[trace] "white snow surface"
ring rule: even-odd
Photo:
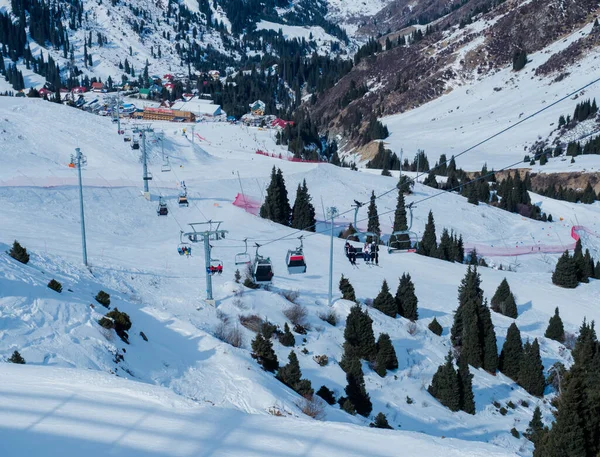
[[[273,166],[282,168],[291,202],[299,185],[305,178],[320,220],[322,204],[336,207],[343,213],[336,222],[345,225],[353,219],[348,210],[354,199],[367,202],[372,190],[378,195],[393,190],[377,201],[383,231],[389,233],[396,198],[395,179],[321,164],[295,163],[254,154],[258,150],[287,155],[275,142],[274,132],[209,121],[196,124],[194,145],[189,124],[151,123],[164,137],[165,150],[173,171],[161,174],[161,145],[148,135],[151,202],[141,197],[142,182],[139,155],[116,133],[117,127],[107,119],[42,100],[3,98],[0,107],[0,289],[0,358],[7,358],[17,349],[32,367],[1,366],[2,385],[11,395],[0,395],[0,408],[11,413],[1,418],[0,434],[14,438],[10,446],[23,444],[26,428],[43,434],[48,448],[58,440],[68,450],[69,438],[96,453],[110,445],[116,452],[145,452],[147,430],[183,430],[187,433],[154,433],[159,456],[173,448],[173,440],[182,440],[181,455],[191,455],[214,431],[215,424],[232,435],[215,442],[212,455],[254,455],[264,448],[232,449],[234,443],[257,447],[254,434],[266,430],[272,455],[365,455],[360,443],[373,442],[372,455],[396,455],[400,447],[415,456],[455,455],[472,456],[532,455],[532,444],[509,434],[512,426],[523,433],[537,404],[550,422],[549,399],[555,394],[549,386],[545,400],[533,398],[505,376],[472,369],[477,414],[451,413],[425,391],[451,346],[448,335],[457,301],[457,289],[467,267],[411,254],[381,254],[380,266],[350,266],[343,253],[343,239],[334,239],[334,304],[327,307],[329,236],[307,234],[304,243],[308,267],[306,275],[287,275],[284,254],[298,244],[296,231],[253,216],[231,204],[239,191],[261,199]],[[362,302],[376,296],[385,278],[394,293],[399,277],[406,272],[412,275],[419,301],[419,320],[414,324],[402,318],[392,319],[370,308],[375,334],[389,333],[397,353],[400,368],[382,378],[364,363],[365,381],[373,403],[372,417],[349,416],[336,407],[324,407],[324,423],[270,417],[276,410],[285,416],[304,417],[298,405],[302,398],[259,367],[249,354],[254,333],[238,325],[238,315],[256,314],[282,327],[287,320],[283,312],[290,304],[280,292],[299,290],[298,302],[308,309],[308,335],[296,334],[296,350],[303,374],[316,389],[325,384],[339,396],[344,395],[345,375],[338,364],[342,354],[344,322],[352,303],[340,299],[336,286],[341,274],[349,278]],[[418,184],[407,202],[427,201],[416,205],[413,230],[421,236],[429,210],[433,211],[440,236],[442,226],[462,234],[466,242],[505,246],[541,243],[570,244],[571,225],[580,224],[599,234],[600,204],[582,205],[531,197],[558,222],[543,224],[485,205],[474,206],[458,195],[443,193]],[[599,321],[600,282],[593,280],[572,290],[558,288],[550,282],[557,255],[532,255],[515,258],[488,258],[492,264],[512,265],[518,272],[481,268],[482,286],[488,300],[505,276],[517,298],[519,316],[516,321],[524,339],[538,338],[546,371],[556,361],[571,365],[570,351],[543,336],[549,318],[558,305],[567,331],[574,334],[584,318]],[[202,302],[206,288],[202,248],[197,244],[190,259],[177,255],[180,230],[189,230],[187,223],[221,219],[227,238],[213,242],[213,257],[223,260],[224,275],[212,278],[217,309]],[[233,281],[234,255],[244,250],[243,239],[264,245],[260,253],[272,259],[276,277],[270,291],[244,289]],[[111,294],[111,306],[131,315],[130,345],[96,323],[108,311],[93,300],[100,288]],[[77,146],[89,159],[82,172],[90,271],[81,265],[77,172],[66,165]],[[243,347],[233,348],[213,336],[223,321],[243,331]],[[32,253],[30,263],[24,266],[4,254],[16,238]],[[385,432],[364,428],[378,412],[384,412],[395,431]],[[500,350],[512,319],[493,313]],[[123,425],[117,436],[107,416],[85,413],[85,405],[102,408],[110,402],[112,422]],[[302,447],[304,454],[279,449],[281,435],[314,449]],[[176,203],[179,181],[186,180],[190,207],[180,209]],[[72,395],[95,400],[62,415]],[[156,217],[158,195],[165,197],[171,211],[167,217]],[[426,327],[434,317],[445,327],[442,337],[434,336]],[[336,327],[326,323],[317,316],[332,310],[338,317]],[[280,363],[286,362],[290,349],[273,342]],[[61,295],[45,287],[52,277],[63,283]],[[596,237],[584,238],[584,247],[599,253]],[[490,403],[514,404],[505,417]],[[320,368],[312,356],[327,354],[330,364]],[[98,371],[145,383],[137,384],[94,372]],[[58,426],[54,419],[74,423],[73,427]],[[138,407],[118,409],[119,400]],[[124,123],[127,136],[133,124]]]
[[[234,456],[341,456],[394,456],[400,447],[407,457],[443,455],[450,457],[506,457],[513,455],[492,446],[450,439],[430,438],[418,433],[378,430],[343,424],[323,423],[312,420],[250,415],[238,411],[202,405],[182,398],[166,389],[121,379],[101,373],[78,370],[1,364],[0,371],[2,382],[0,403],[3,413],[0,419],[0,437],[5,455],[81,456],[102,457],[107,455],[135,457],[162,456],[176,457],[196,456],[227,457]]]

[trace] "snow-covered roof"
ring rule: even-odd
[[[205,100],[195,98],[189,101],[177,101],[172,105],[172,109],[180,110],[184,110],[192,112],[197,115],[201,114],[214,115],[220,114],[221,109],[220,105],[212,104],[210,100]]]

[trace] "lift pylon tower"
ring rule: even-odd
[[[211,256],[211,248],[210,241],[223,239],[228,231],[220,229],[221,221],[207,221],[209,222],[193,223],[189,223],[193,231],[183,233],[182,237],[187,238],[190,242],[195,243],[204,242],[205,262],[206,284],[206,303],[215,307],[215,301],[213,297],[212,285]]]

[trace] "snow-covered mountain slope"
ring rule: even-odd
[[[141,198],[142,179],[138,153],[121,140],[110,120],[42,100],[8,99],[0,107],[0,142],[3,151],[0,170],[0,244],[0,354],[6,358],[16,349],[43,374],[49,365],[116,373],[120,376],[166,387],[187,399],[259,415],[266,421],[272,412],[301,417],[301,397],[262,370],[249,355],[254,333],[238,324],[240,315],[256,314],[282,327],[287,320],[283,311],[292,305],[279,293],[298,290],[298,302],[307,308],[310,331],[305,335],[296,334],[296,350],[303,374],[316,389],[325,384],[339,396],[344,394],[345,374],[338,365],[342,355],[344,325],[351,303],[340,299],[335,286],[342,273],[350,279],[363,303],[377,294],[384,278],[394,290],[402,273],[411,273],[419,300],[419,319],[415,325],[404,319],[392,319],[371,308],[375,334],[389,333],[401,366],[383,379],[364,363],[366,385],[374,405],[373,414],[384,412],[395,429],[469,441],[456,446],[466,455],[531,455],[531,443],[511,436],[511,427],[523,433],[538,403],[549,421],[550,403],[532,397],[505,376],[473,369],[477,415],[450,412],[425,391],[451,346],[448,335],[457,301],[457,289],[467,267],[415,255],[381,253],[380,266],[352,268],[343,254],[343,240],[334,239],[334,305],[327,307],[329,236],[305,234],[304,246],[309,269],[305,275],[287,275],[284,254],[298,244],[296,231],[256,217],[231,204],[239,191],[261,199],[273,166],[281,167],[291,201],[297,185],[305,179],[319,215],[322,203],[346,212],[355,199],[367,201],[372,189],[378,195],[395,187],[396,179],[320,164],[296,163],[255,154],[257,149],[286,154],[268,131],[220,123],[197,123],[194,145],[186,124],[152,123],[153,128],[165,134],[165,152],[171,158],[172,172],[160,173],[161,147],[149,134],[152,202]],[[561,222],[543,224],[485,205],[473,206],[460,196],[442,193],[418,184],[407,202],[431,199],[416,205],[413,229],[421,235],[430,209],[435,217],[439,236],[442,227],[452,228],[470,242],[499,245],[547,243],[568,244],[572,225],[579,223],[598,233],[599,206],[570,204],[533,196]],[[505,276],[517,298],[519,316],[516,321],[525,339],[539,338],[545,370],[558,360],[569,367],[572,356],[562,345],[543,337],[548,320],[558,305],[567,331],[574,334],[584,318],[600,320],[597,304],[600,282],[594,280],[571,291],[552,286],[550,277],[557,255],[540,255],[490,259],[493,263],[512,264],[517,273],[481,268],[484,293],[488,299]],[[205,289],[204,260],[198,245],[190,258],[179,257],[176,248],[188,223],[220,219],[227,238],[213,242],[213,257],[223,260],[224,274],[213,279],[216,309],[203,303]],[[235,254],[244,251],[243,239],[265,245],[259,251],[272,259],[276,277],[270,291],[244,289],[233,281]],[[111,294],[111,307],[128,313],[132,321],[129,346],[96,323],[105,310],[92,299],[101,288]],[[89,161],[83,172],[88,250],[91,272],[81,265],[78,191],[75,170],[66,167],[74,148],[79,146]],[[213,337],[222,322],[242,330],[243,346],[237,349]],[[29,265],[21,265],[3,253],[16,238],[33,254]],[[366,425],[372,420],[346,414],[337,407],[325,407],[325,420]],[[377,202],[384,232],[390,232],[389,212],[395,208],[396,192],[392,191]],[[513,320],[494,313],[499,348]],[[191,206],[179,209],[176,202],[179,182],[185,179]],[[168,217],[156,217],[158,195],[167,199],[170,211]],[[434,336],[426,327],[434,317],[445,327],[442,337]],[[322,321],[318,315],[332,310],[338,317],[336,327]],[[279,361],[285,363],[290,349],[273,342]],[[53,277],[64,285],[60,295],[44,286]],[[439,448],[421,449],[417,443],[413,455],[439,455]],[[503,416],[491,402],[517,405]],[[312,356],[327,354],[330,364],[320,368]],[[394,455],[399,445],[386,443],[380,455]],[[352,221],[350,212],[336,220],[341,225]],[[333,434],[349,426],[329,423]],[[396,431],[395,440],[410,436]],[[114,363],[116,351],[125,358]],[[2,424],[0,434],[13,430]],[[420,437],[437,446],[437,439]],[[229,411],[235,424],[239,413]]]
[[[81,456],[98,457],[108,455],[139,457],[144,456],[262,456],[266,455],[291,456],[391,456],[401,448],[406,456],[433,456],[443,454],[449,457],[509,457],[513,454],[479,443],[469,443],[451,439],[428,438],[421,434],[372,429],[347,425],[322,423],[308,420],[248,415],[237,411],[201,405],[182,398],[165,389],[120,379],[99,373],[44,367],[12,366],[4,364],[0,368],[0,375],[3,381],[0,403],[3,413],[0,419],[0,437],[4,452],[10,455]]]
[[[465,150],[545,108],[574,92],[572,96],[469,152],[457,159],[458,166],[471,170],[479,170],[486,162],[490,168],[501,168],[522,160],[524,155],[536,153],[529,148],[541,139],[546,139],[558,126],[558,120],[561,115],[572,115],[576,105],[583,100],[600,98],[600,80],[580,91],[576,90],[596,80],[598,75],[594,72],[600,57],[600,50],[596,49],[582,58],[574,71],[570,71],[561,78],[554,74],[546,76],[536,76],[535,71],[551,57],[575,41],[590,33],[593,26],[592,22],[564,39],[528,57],[529,61],[524,69],[518,72],[505,68],[493,73],[477,77],[472,81],[452,84],[452,90],[438,98],[419,107],[401,114],[382,118],[382,122],[387,125],[391,135],[385,141],[395,152],[403,149],[409,158],[419,149],[423,149],[435,161],[443,153],[449,157]],[[577,157],[577,164],[564,163],[558,158],[551,159],[547,167],[537,167],[537,171],[553,170],[558,171],[598,170],[600,162],[599,156]],[[572,134],[569,140],[573,140],[598,130],[598,121],[589,120]]]

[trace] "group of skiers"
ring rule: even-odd
[[[360,254],[362,251],[362,256],[366,264],[373,264],[378,266],[379,256],[379,247],[377,243],[373,242],[365,242],[361,252],[347,241],[345,245],[345,249],[346,255],[352,265],[356,265],[357,254]]]

